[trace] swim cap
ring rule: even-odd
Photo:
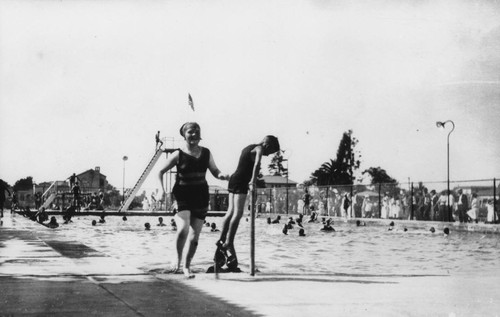
[[[190,128],[198,128],[196,129],[200,130],[200,140],[201,138],[201,129],[198,123],[194,122],[185,122],[181,127],[179,131],[181,136],[185,137],[184,136],[185,131]]]

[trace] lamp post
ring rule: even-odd
[[[451,221],[452,217],[452,214],[450,206],[450,193],[451,195],[450,188],[450,148],[449,144],[450,134],[454,131],[455,127],[455,125],[453,121],[452,120],[448,120],[443,122],[439,121],[436,122],[436,126],[439,128],[443,128],[444,130],[446,123],[451,123],[452,127],[452,128],[448,134],[447,139],[447,195],[448,195],[447,199],[447,203],[448,221]]]
[[[288,180],[288,159],[283,159],[282,162],[286,162],[287,163],[286,176],[286,213],[288,216],[289,210],[289,197]]]
[[[282,159],[282,162],[286,162],[287,163],[286,172],[286,212],[288,215],[289,211],[289,190],[288,186],[289,182],[289,160],[291,156],[294,153],[290,150],[284,150],[282,151],[283,153],[287,152],[289,153],[288,157],[286,159]]]
[[[170,169],[169,172],[169,177],[168,181],[169,187],[169,193],[171,193],[172,173],[172,169]],[[167,141],[171,141],[172,143],[171,147],[172,149],[175,148],[175,138],[173,137],[166,137],[165,139],[167,143]],[[167,204],[167,201],[165,201],[165,204]]]
[[[124,204],[125,198],[125,191],[124,187],[125,179],[125,163],[128,159],[128,157],[127,156],[123,156],[123,176],[122,191],[123,189],[122,194],[122,205]]]

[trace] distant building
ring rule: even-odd
[[[90,169],[82,173],[76,175],[79,182],[79,185],[83,193],[84,192],[97,192],[104,189],[107,185],[106,176],[100,173],[100,168],[96,167],[95,169]]]
[[[30,188],[29,190],[17,190],[16,192],[19,206],[22,208],[23,207],[32,207],[31,205],[35,206],[34,205],[34,199],[33,192]]]
[[[100,173],[100,168],[96,167],[95,169],[90,169],[86,171],[76,175],[82,193],[90,193],[97,192],[100,190],[104,190],[108,183],[106,179],[106,176]],[[60,193],[65,192],[71,192],[69,181],[70,175],[64,180],[60,180],[48,182],[42,182],[36,185],[35,184],[34,192],[39,192],[45,193],[50,187],[50,189]]]
[[[294,188],[296,187],[298,183],[286,177],[280,176],[270,175],[266,175],[265,177],[264,175],[262,179],[265,183],[265,188],[276,188],[285,187]]]
[[[267,212],[287,213],[296,211],[295,207],[297,199],[298,199],[297,188],[298,183],[286,177],[274,175],[267,175],[260,178],[265,184],[265,188],[259,187],[256,191],[256,209],[257,213],[266,212],[268,206],[271,209]],[[288,201],[288,207],[286,206]]]
[[[209,192],[210,198],[209,205],[209,209],[213,211],[227,211],[228,205],[228,199],[229,193],[227,189],[227,188],[222,187],[215,185],[209,185]]]
[[[458,186],[453,189],[454,193],[458,191],[458,189],[462,189],[463,193],[467,195],[472,195],[470,194],[475,193],[481,198],[493,198],[494,194],[494,190],[493,186]],[[496,193],[497,199],[500,194],[500,186],[496,189]]]
[[[42,194],[46,192],[50,188],[51,191],[53,187],[56,191],[70,191],[69,186],[67,182],[65,181],[54,181],[52,182],[43,182],[35,185],[35,192],[41,192]]]
[[[34,207],[34,193],[39,192],[43,194],[47,192],[43,199],[47,199],[50,195],[50,193],[58,193],[52,204],[60,208],[67,206],[71,203],[72,198],[71,187],[70,189],[69,179],[71,175],[69,175],[65,180],[61,180],[46,182],[42,182],[33,186],[33,190],[23,191],[18,193],[20,205]],[[82,195],[94,193],[100,190],[104,190],[108,183],[106,179],[106,176],[100,173],[100,168],[96,167],[95,169],[91,169],[76,175],[78,180]]]

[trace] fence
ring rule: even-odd
[[[317,186],[290,188],[262,188],[256,189],[256,209],[258,213],[281,214],[310,214],[314,212],[319,216],[357,218],[371,218],[446,221],[458,220],[464,222],[477,220],[483,222],[498,223],[498,199],[499,189],[495,178],[485,180],[450,181],[450,196],[446,195],[447,182],[408,183],[404,185],[398,184],[383,184],[365,185],[361,184],[344,186]],[[471,218],[472,212],[466,213],[473,208],[476,215],[475,219]],[[309,206],[305,203],[307,199],[306,190],[309,195]],[[461,189],[462,195],[458,194]]]

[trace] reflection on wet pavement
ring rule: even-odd
[[[98,257],[107,256],[85,245],[75,241],[46,241],[44,242],[61,254],[66,257],[73,258]]]
[[[53,280],[64,281],[88,278],[93,282],[117,283],[127,281],[136,281],[153,280],[153,277],[136,268],[125,266],[117,260],[109,257],[85,245],[75,241],[68,241],[42,240],[44,233],[37,235],[37,230],[21,228],[9,228],[4,221],[3,227],[0,228],[0,277],[33,278],[39,280]],[[41,225],[39,230],[46,230]]]

